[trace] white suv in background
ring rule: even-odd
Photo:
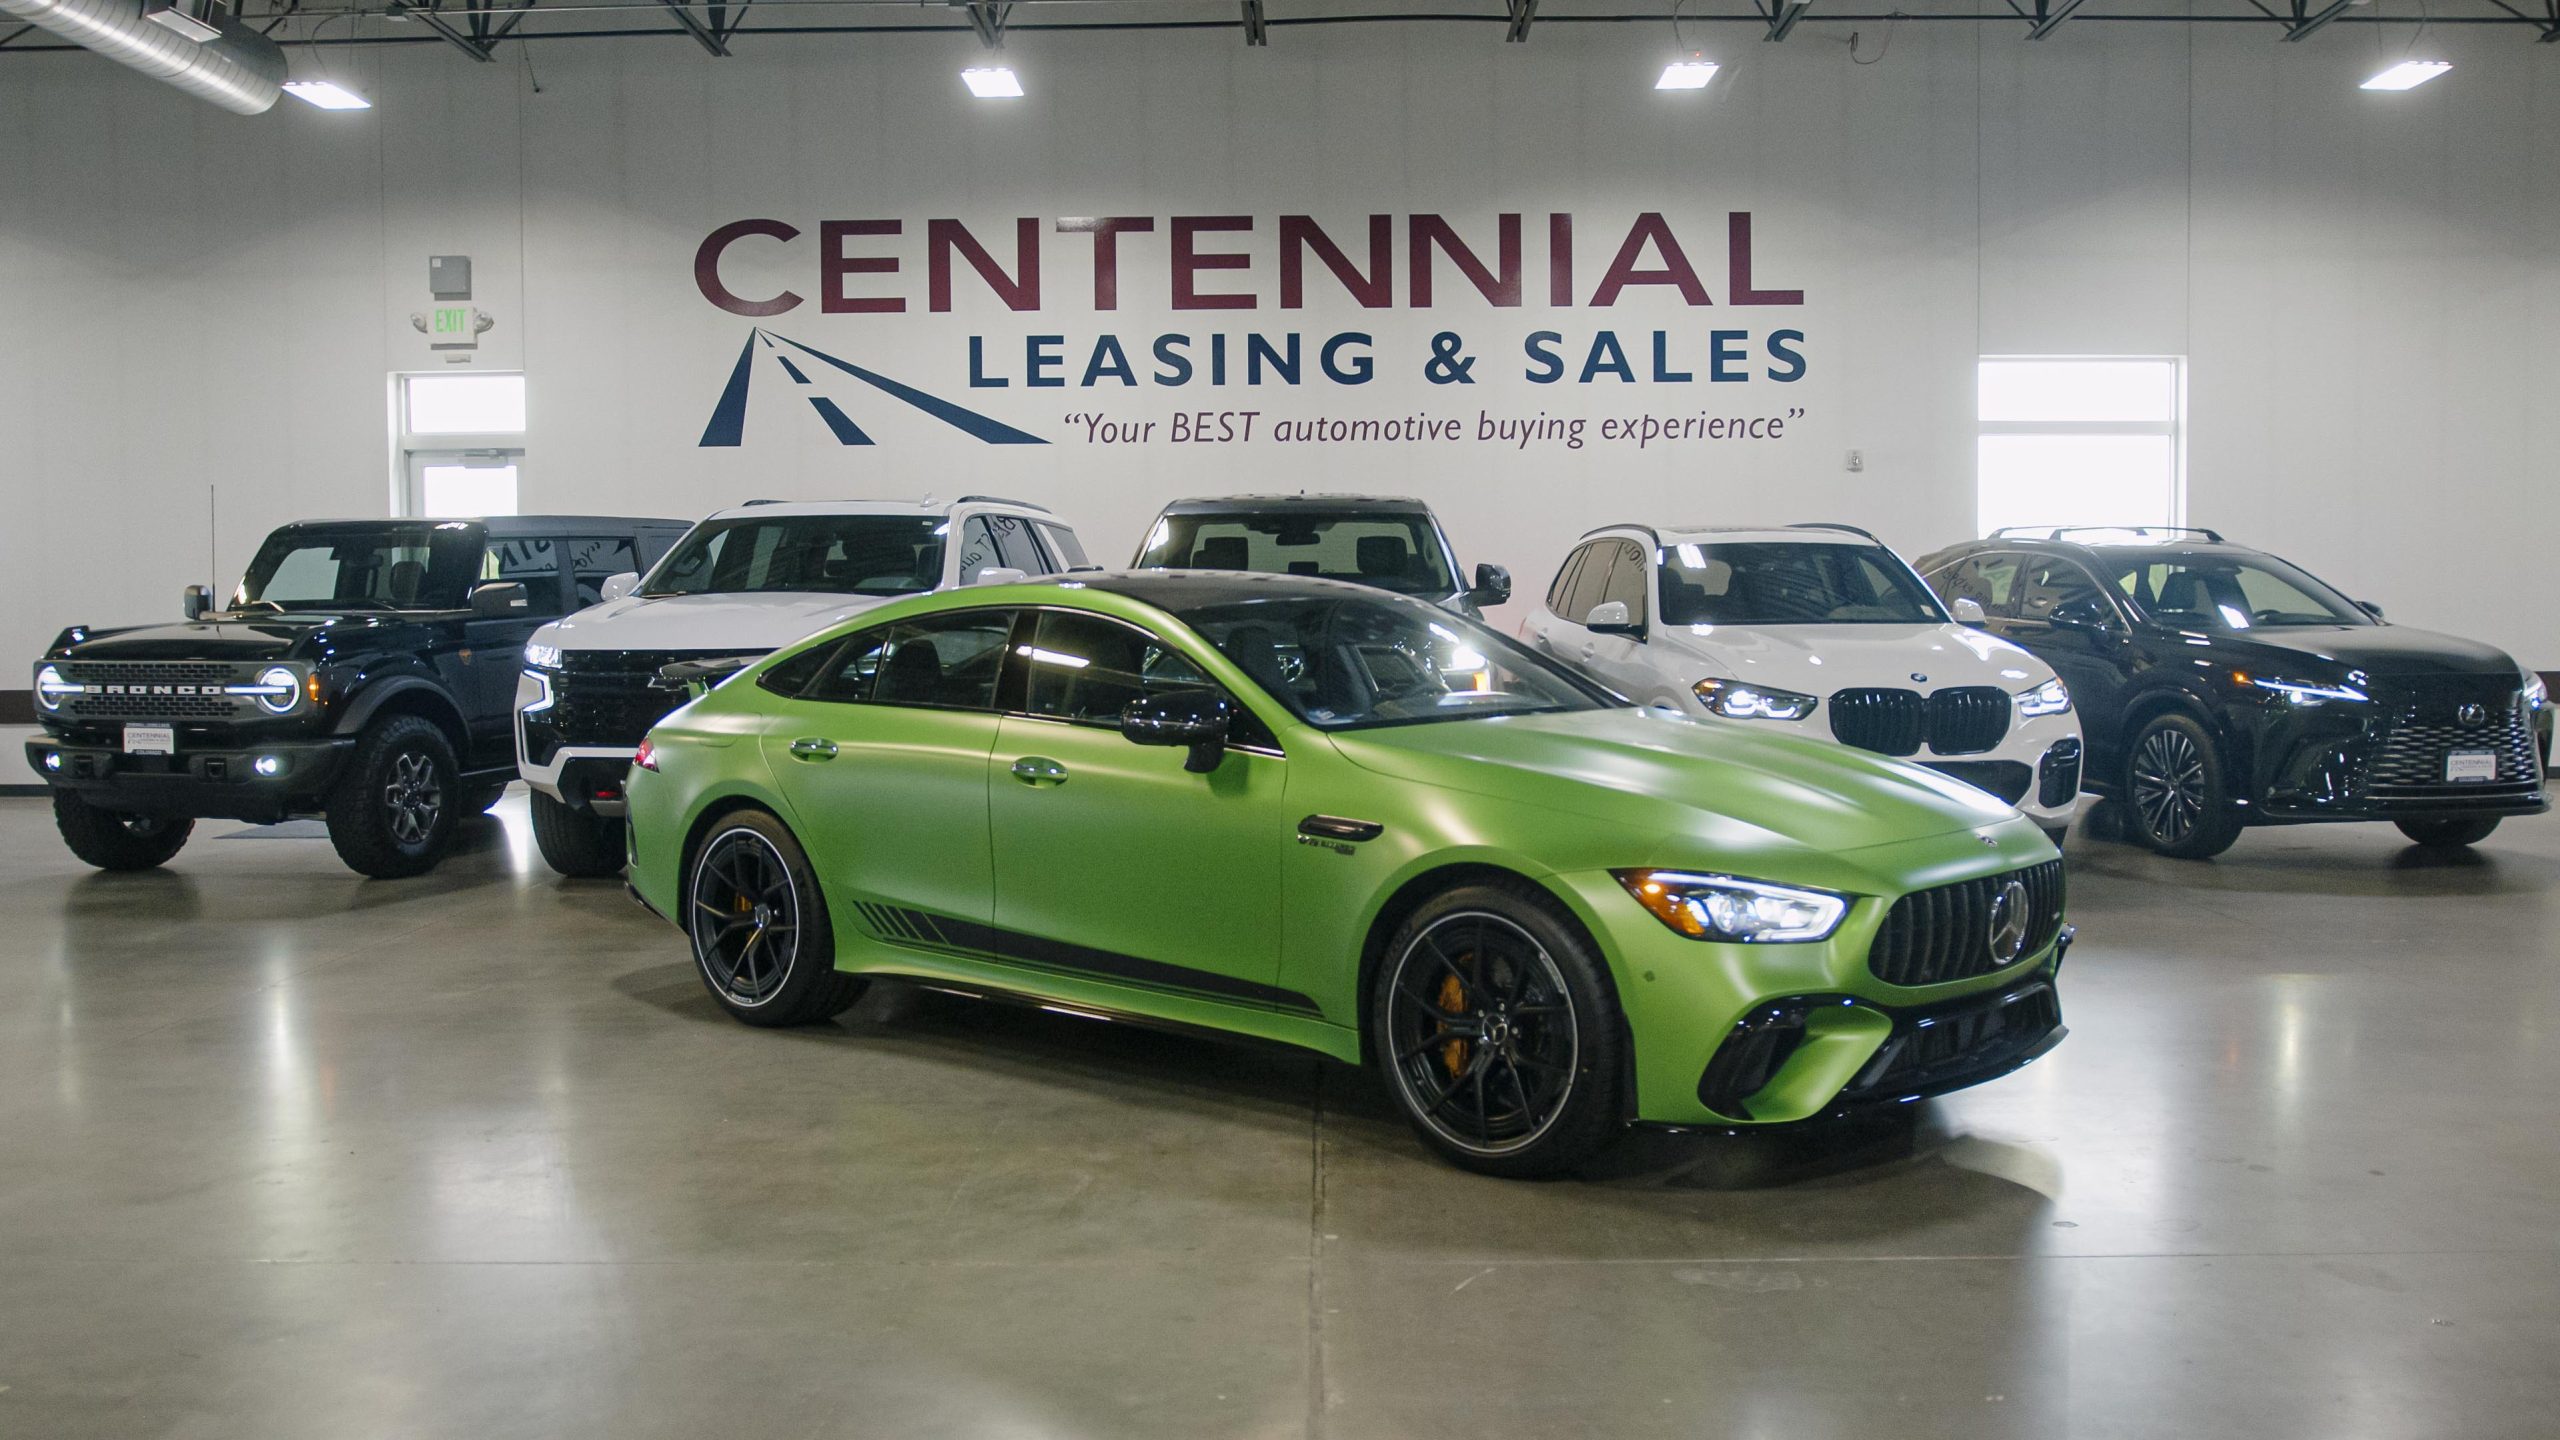
[[[599,877],[623,866],[623,794],[630,761],[647,729],[687,697],[660,684],[660,668],[674,663],[759,657],[811,632],[904,595],[1092,568],[1073,530],[1044,507],[984,495],[952,501],[755,502],[719,512],[695,525],[644,577],[628,572],[605,581],[602,602],[541,627],[526,645],[515,705],[519,772],[532,788],[533,831],[546,862],[566,875]]]
[[[2083,741],[2067,690],[2051,668],[2023,649],[1970,626],[1981,615],[1949,614],[1903,559],[1864,531],[1834,524],[1757,529],[1668,529],[1621,524],[1586,534],[1522,626],[1522,639],[1632,698],[1696,716],[1773,726],[1916,762],[1987,791],[2020,809],[2059,841],[2075,812]]]

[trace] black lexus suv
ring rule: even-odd
[[[1482,610],[1509,600],[1512,582],[1505,567],[1479,563],[1469,584],[1461,582],[1455,554],[1436,515],[1418,498],[1297,494],[1188,498],[1167,505],[1154,522],[1130,568],[1208,569],[1315,576],[1365,584],[1422,599],[1480,620]]]
[[[2068,527],[1999,533],[1924,556],[1917,568],[1959,618],[2015,642],[2049,663],[2065,681],[2081,714],[2089,753],[2086,787],[2116,802],[2128,837],[2166,856],[2203,859],[2226,850],[2248,824],[2388,819],[2419,846],[2463,847],[2487,837],[2505,816],[2544,812],[2551,723],[2544,683],[2500,650],[2473,641],[2384,623],[2379,606],[2353,601],[2297,566],[2199,529]]]
[[[265,539],[226,608],[213,610],[204,587],[187,587],[183,623],[113,629],[75,626],[61,633],[35,667],[35,699],[43,733],[27,742],[28,763],[50,784],[59,832],[76,856],[105,870],[136,870],[164,864],[184,846],[198,817],[266,823],[318,814],[344,863],[370,877],[414,876],[433,867],[449,847],[461,819],[493,806],[515,774],[512,710],[524,643],[537,625],[594,600],[604,578],[650,564],[687,528],[682,522],[598,517],[514,517],[489,519],[332,521],[287,525]]]

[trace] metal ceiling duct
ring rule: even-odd
[[[0,14],[16,17],[240,115],[264,113],[279,99],[287,67],[283,52],[272,40],[233,19],[226,19],[219,39],[199,44],[144,18],[141,0],[0,0]]]

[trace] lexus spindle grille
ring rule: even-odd
[[[2531,718],[2515,682],[2501,677],[2449,677],[2376,694],[2377,715],[2359,778],[2361,791],[2372,799],[2387,801],[2530,795],[2541,788],[2541,772]],[[2494,757],[2495,778],[2450,780],[2450,758],[2464,752],[2486,752]]]
[[[2065,898],[2064,865],[2058,859],[2024,869],[1915,892],[1896,899],[1870,946],[1869,970],[1887,984],[1909,987],[1934,985],[1992,973],[2046,948],[2060,930]],[[2014,881],[2021,885],[2027,910],[2023,938],[2015,952],[2003,954],[2000,943],[2013,917],[1994,913],[2007,886]]]

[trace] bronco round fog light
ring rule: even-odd
[[[62,768],[62,756],[57,752],[49,752],[44,757],[44,768],[48,771],[59,772]]]
[[[283,761],[279,756],[257,756],[252,762],[252,769],[258,775],[264,777],[273,777],[283,772]]]

